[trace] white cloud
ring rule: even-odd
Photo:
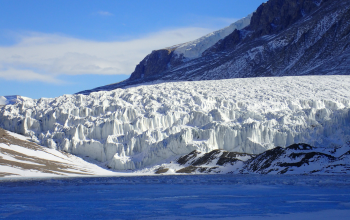
[[[0,70],[0,78],[2,78],[8,80],[27,81],[38,81],[50,83],[62,83],[64,82],[60,80],[51,75],[40,74],[35,72],[31,70],[27,70],[15,69],[9,68],[11,69],[4,70]]]
[[[107,11],[98,11],[97,13],[98,15],[107,16],[113,16],[113,14]]]
[[[166,30],[151,34],[141,38],[124,41],[102,42],[83,40],[75,38],[52,34],[32,33],[21,37],[19,42],[12,46],[4,46],[0,47],[0,78],[12,80],[33,80],[54,83],[59,83],[57,76],[64,74],[70,75],[89,74],[131,74],[138,63],[148,54],[153,50],[158,49],[193,40],[206,34],[212,30],[201,28],[177,28],[179,29]]]

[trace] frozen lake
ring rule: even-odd
[[[223,219],[307,219],[314,217],[321,219],[348,219],[350,212],[350,176],[312,176],[236,175],[200,175],[198,176],[155,176],[131,177],[80,178],[39,180],[24,180],[12,182],[4,181],[0,183],[0,218],[17,219],[169,219],[203,219],[208,218]]]

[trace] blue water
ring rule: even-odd
[[[0,218],[17,219],[156,219],[188,219],[189,217],[201,219],[210,218],[214,219],[250,216],[259,216],[263,217],[272,214],[287,214],[301,212],[316,212],[324,210],[350,210],[350,176],[276,176],[270,175],[266,176],[256,175],[200,175],[198,176],[168,176],[134,177],[78,178],[41,180],[7,181],[0,182]]]

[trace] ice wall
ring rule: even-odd
[[[83,155],[104,162],[113,169],[136,169],[157,164],[172,158],[187,154],[194,150],[206,152],[216,149],[249,153],[259,153],[277,146],[285,147],[295,143],[305,143],[318,147],[340,144],[350,140],[350,76],[304,76],[300,77],[256,78],[164,83],[140,86],[104,92],[96,92],[89,95],[66,95],[55,98],[25,99],[16,104],[0,107],[0,126],[8,130],[26,135],[46,146],[78,155]]]

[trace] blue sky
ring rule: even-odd
[[[153,50],[193,40],[213,31],[223,28],[238,19],[244,17],[254,11],[264,0],[251,0],[247,1],[237,0],[146,0],[111,1],[67,0],[52,1],[42,0],[0,0],[0,96],[11,95],[20,95],[33,98],[48,97],[54,97],[121,81],[127,78],[142,59]]]

